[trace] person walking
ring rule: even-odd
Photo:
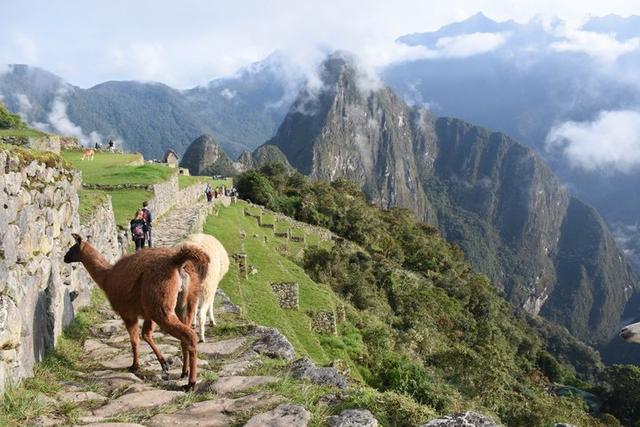
[[[145,239],[148,245],[148,247],[152,247],[152,214],[148,207],[148,201],[144,201],[142,205],[143,207],[141,210],[143,214],[143,218],[145,222],[145,226],[144,230],[145,234]]]
[[[145,244],[145,224],[143,212],[142,210],[137,210],[134,218],[130,222],[130,230],[132,234],[132,240],[134,241],[136,250],[137,251],[143,248]]]
[[[207,200],[208,203],[211,203],[213,196],[213,192],[208,182],[205,189],[205,193]]]
[[[113,140],[111,138],[108,143],[109,150],[110,152],[114,152],[114,145],[115,145]]]

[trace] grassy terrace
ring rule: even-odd
[[[147,164],[139,166],[132,166],[131,164],[139,159],[138,154],[122,154],[103,152],[97,152],[93,160],[81,160],[83,152],[74,150],[69,150],[62,153],[63,157],[72,164],[77,169],[83,172],[83,183],[90,184],[112,185],[127,184],[152,184],[164,181],[170,178],[173,174],[177,173],[176,169],[169,168],[164,165],[156,164]]]
[[[122,154],[102,152],[97,152],[93,160],[81,160],[82,152],[69,150],[62,153],[64,159],[71,163],[74,167],[82,172],[83,178],[83,183],[107,185],[132,184],[152,184],[164,181],[170,178],[177,171],[162,165],[152,165],[133,166],[132,163],[138,160],[139,156],[135,154]],[[133,214],[141,205],[143,201],[152,197],[152,192],[142,189],[124,189],[104,190],[82,189],[79,194],[80,200],[80,212],[82,220],[87,220],[97,205],[102,202],[108,193],[112,198],[112,202],[117,224],[125,228]]]
[[[309,278],[301,267],[292,260],[301,257],[306,243],[290,241],[273,236],[273,230],[258,226],[256,218],[245,216],[243,211],[247,204],[242,202],[220,210],[218,216],[210,216],[205,225],[205,232],[213,235],[220,240],[227,250],[230,256],[244,249],[248,256],[249,265],[255,266],[258,273],[245,279],[240,278],[237,267],[233,262],[228,273],[221,284],[221,288],[243,309],[243,313],[250,319],[259,324],[276,327],[289,338],[299,354],[308,356],[320,363],[326,363],[334,359],[342,359],[348,362],[349,358],[344,349],[360,345],[360,337],[353,327],[342,323],[340,336],[323,336],[311,331],[308,311],[323,310],[334,310],[340,301],[328,286],[316,283]],[[269,284],[275,282],[295,282],[299,284],[300,310],[284,310],[280,308]],[[331,245],[331,242],[320,242],[320,236],[308,233],[306,244],[313,244]],[[241,239],[241,231],[245,231],[246,237]],[[266,234],[268,242],[263,241]]]
[[[11,129],[0,129],[0,137],[6,136],[25,137],[39,137],[47,135],[42,132],[33,129],[25,128],[13,128]]]
[[[186,188],[194,184],[198,183],[202,183],[203,185],[208,182],[211,187],[214,188],[223,185],[230,189],[233,184],[232,178],[228,178],[219,180],[213,179],[212,177],[200,176],[191,176],[179,175],[178,180],[180,189]]]

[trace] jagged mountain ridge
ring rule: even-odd
[[[191,175],[198,175],[213,176],[218,175],[229,176],[233,176],[250,169],[260,168],[266,164],[272,162],[277,162],[282,164],[288,169],[293,169],[289,163],[286,157],[278,147],[272,145],[264,144],[257,148],[253,152],[243,151],[238,158],[234,161],[228,156],[220,144],[218,144],[213,136],[204,134],[197,138],[190,144],[180,162],[181,167],[188,168]]]
[[[459,244],[473,263],[503,289],[512,302],[532,313],[539,313],[565,326],[574,334],[587,342],[602,344],[611,339],[617,329],[624,306],[637,287],[636,280],[602,220],[594,210],[570,196],[544,162],[530,149],[501,134],[454,119],[433,117],[425,109],[411,108],[389,89],[362,90],[358,83],[363,77],[345,54],[334,54],[323,64],[321,74],[325,86],[317,93],[303,90],[275,135],[268,143],[280,147],[294,167],[315,179],[329,180],[344,177],[360,182],[367,197],[384,207],[401,206],[413,209],[421,218],[436,224],[448,239]]]

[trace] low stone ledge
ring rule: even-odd
[[[298,310],[299,306],[299,287],[298,283],[290,282],[286,282],[284,283],[272,283],[271,286],[272,290],[276,297],[281,308],[286,309],[294,310]]]
[[[331,311],[314,311],[309,313],[311,320],[311,326],[314,331],[321,334],[333,335],[337,335],[337,330],[336,317],[335,312]]]

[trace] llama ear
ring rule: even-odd
[[[72,236],[75,240],[77,244],[79,244],[83,241],[82,240],[81,236],[75,233],[72,233]]]

